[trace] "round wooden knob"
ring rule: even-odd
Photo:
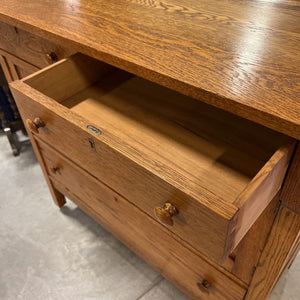
[[[172,204],[168,202],[166,202],[163,207],[156,207],[155,210],[155,214],[158,220],[162,223],[166,225],[171,226],[173,225],[173,221],[172,217],[179,213],[178,212],[175,206]]]
[[[59,167],[55,166],[51,168],[51,172],[54,174],[61,174],[60,169]]]
[[[43,127],[45,126],[44,122],[38,117],[33,120],[35,121],[33,121],[29,119],[26,120],[27,125],[31,132],[33,132],[37,134],[39,133],[38,128]]]
[[[45,56],[46,59],[49,64],[52,64],[58,61],[58,57],[57,56],[54,52],[50,52],[49,54],[48,52]]]
[[[203,280],[202,281],[197,283],[198,288],[203,292],[209,292],[210,288],[211,288],[211,284],[206,280],[205,279]]]

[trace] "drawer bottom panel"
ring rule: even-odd
[[[50,178],[56,189],[65,195],[89,215],[109,231],[150,265],[192,299],[243,299],[247,289],[240,285],[230,273],[219,271],[189,248],[185,247],[173,234],[138,208],[119,195],[61,155],[43,143],[39,143],[41,152]]]

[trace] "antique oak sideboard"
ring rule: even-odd
[[[0,62],[14,96],[55,203],[60,207],[65,204],[65,195],[192,299],[266,299],[282,274],[291,264],[299,249],[300,204],[300,48],[299,3],[295,1],[198,1],[82,0],[25,1],[7,0],[0,5]]]

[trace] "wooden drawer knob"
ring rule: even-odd
[[[50,169],[53,174],[61,174],[60,169],[59,167],[55,166],[53,167],[50,168]]]
[[[45,125],[43,121],[38,117],[36,117],[33,121],[29,119],[26,120],[27,125],[31,132],[33,132],[37,134],[39,133],[38,128],[44,127]]]
[[[156,207],[155,210],[155,214],[158,220],[162,223],[166,225],[171,226],[173,225],[173,221],[172,217],[179,213],[178,212],[175,206],[172,204],[168,202],[166,202],[163,207]]]
[[[203,292],[207,292],[208,293],[210,291],[211,285],[208,281],[204,279],[205,280],[201,280],[203,281],[197,283],[198,288]]]
[[[52,64],[58,61],[58,59],[57,55],[53,52],[49,53],[48,52],[45,56],[46,59],[49,64]]]

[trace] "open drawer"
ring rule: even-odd
[[[194,247],[219,263],[234,249],[280,188],[295,144],[294,141],[268,129],[205,104],[83,55],[77,54],[42,70],[20,81],[12,82],[11,88],[23,119],[38,137],[54,147],[78,165],[129,200],[149,215],[163,223],[171,231]]]

